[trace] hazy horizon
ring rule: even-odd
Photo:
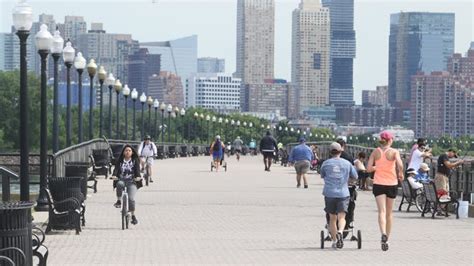
[[[107,33],[121,33],[132,34],[132,38],[141,42],[170,40],[194,34],[198,35],[198,57],[215,57],[224,58],[226,62],[226,72],[231,73],[235,71],[236,44],[236,0],[216,0],[212,1],[196,0],[192,1],[176,0],[122,1],[102,0],[98,1],[82,0],[80,1],[27,1],[33,6],[34,20],[37,21],[40,14],[52,14],[57,22],[63,22],[66,15],[83,16],[90,30],[90,22],[102,22]],[[354,23],[356,34],[356,58],[354,62],[354,98],[357,103],[361,103],[361,91],[367,89],[374,90],[377,85],[388,85],[388,43],[390,14],[402,11],[435,12],[455,12],[455,52],[464,54],[474,39],[474,4],[469,0],[388,0],[384,1],[368,0],[355,0]],[[275,20],[275,78],[291,79],[291,44],[292,12],[299,4],[300,0],[276,0]],[[12,21],[11,13],[16,1],[10,0],[0,0],[0,32],[10,32]]]

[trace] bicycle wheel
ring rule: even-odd
[[[417,194],[415,198],[415,205],[419,212],[422,212],[425,205],[426,199],[426,197],[424,193],[422,192],[418,194]]]

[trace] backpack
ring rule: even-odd
[[[220,141],[221,140],[216,140],[213,147],[213,151],[218,151],[220,150],[222,145]]]

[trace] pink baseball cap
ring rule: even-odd
[[[380,138],[385,140],[389,140],[394,138],[393,134],[390,132],[386,130],[380,133]]]

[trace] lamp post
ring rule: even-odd
[[[148,130],[147,134],[151,134],[151,108],[153,104],[153,100],[151,96],[148,96],[147,100],[148,110],[148,123],[147,130]]]
[[[221,136],[223,132],[222,131],[222,126],[223,120],[221,116],[218,120],[219,125],[219,129],[218,131]],[[225,139],[223,138],[222,138],[223,140]]]
[[[78,143],[82,143],[83,139],[83,131],[82,110],[82,74],[86,65],[86,59],[83,57],[81,52],[78,52],[76,57],[74,61],[74,66],[76,69],[78,73]]]
[[[226,135],[228,127],[229,121],[227,118],[224,120],[225,125],[224,123],[223,136],[223,138],[226,139]]]
[[[211,140],[212,139],[216,136],[216,128],[215,130],[216,124],[215,124],[217,120],[217,119],[214,115],[212,118],[212,124],[213,132]]]
[[[66,46],[63,50],[63,60],[64,60],[67,71],[67,101],[66,124],[66,145],[67,147],[71,146],[71,134],[72,136],[71,127],[71,89],[70,70],[72,66],[74,59],[75,55],[75,51],[70,41],[66,42]]]
[[[179,112],[180,111],[179,107],[175,106],[174,110],[175,118],[175,133],[174,131],[175,139],[175,143],[177,143],[177,137],[178,125],[177,120],[178,122]]]
[[[89,76],[90,86],[90,92],[89,97],[90,95],[89,102],[89,140],[93,139],[93,101],[95,97],[94,98],[93,89],[93,80],[95,75],[97,71],[97,66],[94,59],[90,59],[90,61],[87,67],[88,72]]]
[[[107,72],[105,70],[103,66],[100,66],[98,73],[100,88],[100,101],[99,120],[99,137],[102,137],[103,135],[103,86],[104,82],[106,79]]]
[[[20,96],[19,100],[20,112],[20,136],[19,140],[20,146],[20,201],[29,201],[29,164],[28,160],[29,154],[29,140],[28,135],[29,131],[28,110],[29,103],[27,81],[27,60],[26,42],[29,35],[32,24],[32,7],[23,0],[16,5],[13,11],[13,20],[17,35],[20,41]]]
[[[239,130],[240,126],[241,123],[239,119],[236,123],[237,129],[237,134],[240,135],[239,132],[240,134],[240,128]]]
[[[252,131],[253,127],[253,123],[251,122],[249,122],[249,127],[250,137],[251,141],[253,138],[252,134],[253,132]]]
[[[204,119],[205,117],[203,113],[200,114],[201,122],[201,126],[199,130],[200,134],[201,144],[205,143],[204,142],[203,130],[204,126]]]
[[[206,115],[207,127],[207,134],[206,138],[207,136],[206,142],[209,142],[210,134],[210,119],[211,119],[210,115]]]
[[[115,79],[112,73],[109,73],[109,75],[106,81],[109,89],[109,116],[108,121],[109,119],[108,132],[108,138],[111,138],[112,136],[112,90],[115,83]]]
[[[196,111],[194,114],[194,120],[195,120],[193,124],[194,124],[193,132],[192,133],[194,137],[194,142],[196,145],[196,134],[198,126],[199,120],[198,121],[199,117],[199,115]]]
[[[60,31],[56,30],[53,37],[53,43],[51,47],[51,51],[54,62],[54,74],[53,97],[53,130],[52,145],[53,153],[56,153],[59,149],[59,123],[58,100],[59,102],[58,81],[59,71],[58,62],[63,50],[64,42],[63,38],[60,35]]]
[[[168,116],[168,124],[169,128],[168,133],[168,143],[172,142],[171,141],[171,113],[173,110],[173,108],[171,104],[168,104],[167,108]]]
[[[141,107],[141,140],[143,140],[145,135],[144,134],[144,105],[146,102],[147,98],[145,93],[143,91],[140,97]]]
[[[119,111],[119,95],[121,91],[122,87],[122,85],[119,79],[117,78],[115,82],[114,87],[116,94],[116,139],[120,139],[120,128]]]
[[[231,141],[236,137],[235,134],[235,121],[232,119],[230,123],[231,125]]]
[[[130,94],[130,89],[127,84],[126,84],[123,89],[122,93],[125,99],[125,140],[128,140],[128,97]]]
[[[163,146],[164,142],[164,135],[163,137],[164,133],[163,131],[164,129],[164,110],[166,109],[166,105],[163,101],[160,106],[161,114],[161,125],[160,129],[161,133],[160,132],[161,136],[161,143]]]
[[[47,25],[43,24],[40,26],[40,30],[35,37],[36,46],[41,59],[41,90],[40,103],[41,107],[40,126],[40,192],[35,209],[38,211],[48,211],[47,198],[45,192],[42,192],[47,185],[47,121],[47,75],[46,71],[47,59],[53,40],[52,36],[47,29]]]
[[[133,102],[133,136],[132,140],[136,140],[136,101],[138,97],[138,93],[136,89],[134,87],[131,93],[131,97]]]
[[[155,109],[154,126],[153,135],[155,140],[156,140],[157,134],[157,121],[158,113],[159,103],[158,99],[155,99],[153,103],[154,111]]]
[[[185,128],[184,117],[186,113],[185,109],[183,108],[181,108],[180,113],[181,117],[182,129],[182,142],[184,145],[185,141],[184,137],[185,135]]]

